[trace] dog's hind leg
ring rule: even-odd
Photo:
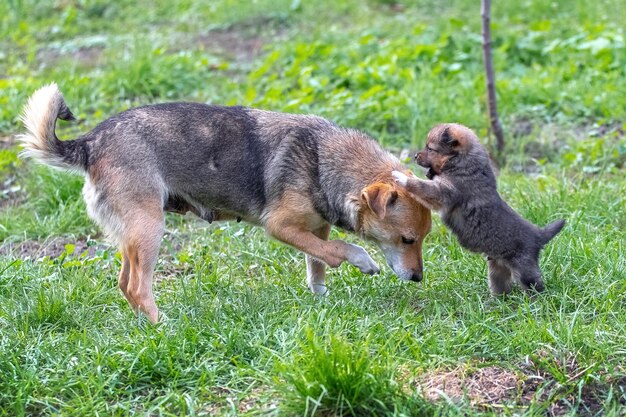
[[[493,295],[507,294],[511,292],[512,288],[512,279],[511,270],[505,265],[495,259],[489,258],[488,261],[488,266],[489,286],[490,290]]]
[[[128,259],[129,270],[126,291],[122,290],[127,299],[135,311],[144,313],[151,323],[155,324],[158,320],[158,309],[155,303],[152,287],[152,279],[164,230],[164,218],[162,210],[158,205],[143,203],[135,206],[136,211],[125,217],[127,230],[124,234],[122,243],[124,259]],[[124,270],[123,264],[120,280]]]
[[[118,284],[120,289],[129,302],[131,302],[129,298],[127,294],[127,290],[130,274],[130,260],[123,247],[121,247],[120,251],[122,255],[122,264],[121,269],[119,275]],[[135,309],[137,308],[131,303],[132,308]]]
[[[307,267],[307,284],[313,293],[320,294],[327,294],[327,288],[325,284],[325,273],[326,265],[317,259],[309,255],[305,255]],[[314,231],[312,233],[321,239],[327,240],[330,233],[331,227],[328,223],[324,226]]]
[[[143,312],[152,323],[156,323],[159,315],[152,292],[152,277],[164,228],[164,205],[165,187],[158,173],[148,166],[139,171],[128,168],[111,168],[106,158],[93,163],[86,178],[83,194],[89,216],[99,224],[110,238],[119,244],[122,255],[122,266],[119,276],[119,287],[135,312]]]

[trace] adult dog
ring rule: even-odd
[[[430,211],[394,183],[390,171],[404,169],[398,161],[362,132],[340,127],[325,119],[316,116],[285,114],[240,107],[228,107],[191,103],[174,103],[150,105],[127,110],[100,123],[90,132],[74,140],[60,141],[55,135],[56,119],[72,120],[73,116],[56,85],[52,84],[35,92],[26,105],[22,118],[28,132],[20,137],[26,154],[52,166],[81,171],[86,177],[83,193],[89,214],[119,246],[123,259],[118,285],[134,310],[145,314],[153,324],[159,319],[152,289],[152,277],[164,229],[164,212],[193,213],[208,221],[237,219],[263,226],[269,235],[304,252],[306,256],[308,286],[316,293],[325,293],[325,265],[336,267],[346,261],[368,274],[378,273],[379,268],[363,248],[339,240],[327,241],[332,224],[378,244],[394,272],[402,279],[420,281],[422,277],[421,245],[431,226]]]

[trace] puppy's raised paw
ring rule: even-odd
[[[402,186],[406,186],[408,182],[409,178],[407,175],[399,171],[392,171],[392,176],[395,182]]]
[[[350,248],[347,260],[351,264],[357,267],[362,273],[371,275],[381,272],[378,266],[375,262],[363,248],[357,245],[348,244]]]

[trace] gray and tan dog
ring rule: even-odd
[[[395,171],[393,175],[399,184],[405,186],[417,200],[429,208],[440,212],[443,221],[458,238],[460,244],[468,250],[485,254],[488,259],[490,288],[493,294],[509,293],[513,279],[527,289],[544,290],[538,259],[540,251],[564,226],[565,220],[558,220],[541,229],[524,219],[502,200],[497,190],[495,178],[486,149],[480,144],[475,134],[467,127],[456,124],[441,124],[429,132],[425,149],[416,155],[416,163],[428,169],[427,176],[430,180],[424,180]]]
[[[134,310],[144,312],[152,323],[158,321],[158,311],[152,291],[152,277],[164,229],[164,212],[194,213],[207,221],[237,219],[263,226],[269,235],[306,253],[308,285],[313,292],[325,293],[325,265],[336,267],[346,261],[368,274],[378,273],[379,268],[363,248],[339,240],[327,241],[332,224],[376,243],[382,249],[391,268],[401,279],[419,281],[422,276],[421,245],[431,226],[430,212],[393,181],[390,171],[403,169],[399,161],[361,132],[342,128],[320,117],[277,113],[240,107],[211,106],[197,103],[175,103],[151,105],[128,110],[103,121],[90,132],[74,140],[61,142],[55,135],[56,118],[70,121],[73,117],[56,85],[52,84],[35,92],[24,109],[23,120],[28,132],[21,138],[26,154],[53,166],[80,171],[87,176],[83,192],[89,214],[119,246],[123,260],[118,284]]]

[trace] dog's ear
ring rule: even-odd
[[[446,126],[443,130],[441,134],[441,142],[451,147],[456,147],[459,145],[459,141],[452,136],[450,130],[450,126]]]
[[[395,202],[398,196],[398,193],[391,185],[382,183],[376,183],[365,188],[362,192],[362,197],[368,206],[378,217],[381,220],[385,218],[387,207]]]

